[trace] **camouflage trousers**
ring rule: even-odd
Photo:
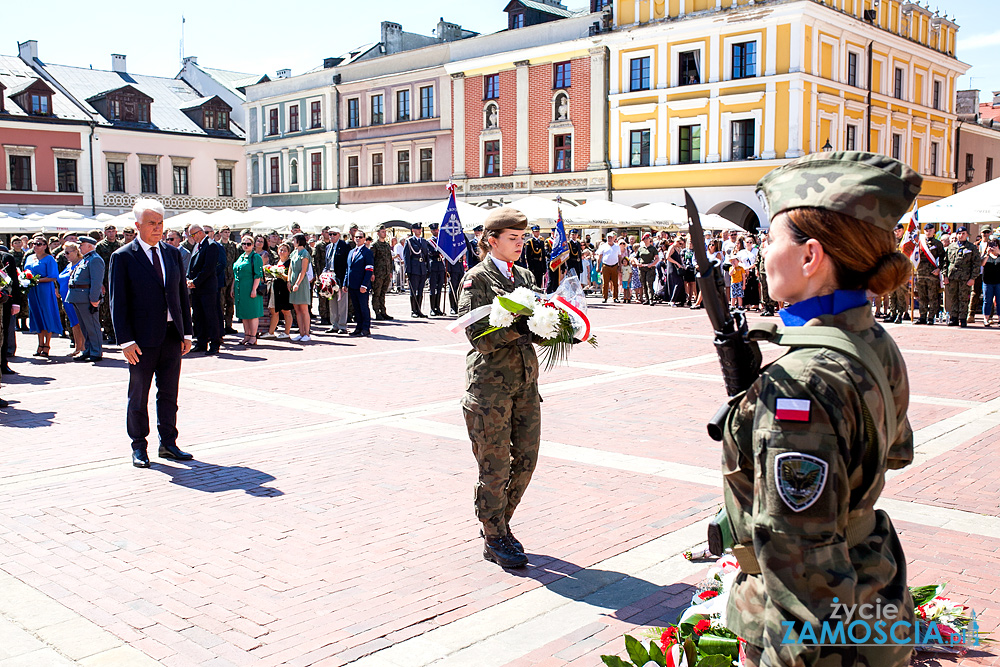
[[[223,329],[231,328],[235,314],[234,280],[229,280],[222,291],[223,318]]]
[[[938,276],[925,276],[919,275],[914,278],[916,297],[919,302],[920,312],[920,320],[925,321],[932,322],[937,316],[941,306],[941,299]]]
[[[967,321],[969,310],[969,304],[972,290],[972,286],[968,285],[966,280],[955,279],[949,281],[945,287],[946,297],[946,301],[949,305],[949,317],[951,322]]]
[[[99,307],[99,315],[101,327],[105,335],[113,342],[114,337],[113,327],[110,310],[110,300],[109,295],[106,290],[105,297],[101,299]]]
[[[385,297],[391,282],[391,274],[376,271],[372,279],[372,308],[377,316],[384,316],[386,312]]]
[[[474,505],[477,518],[482,522],[487,537],[496,537],[507,534],[510,520],[528,485],[538,459],[541,426],[540,399],[535,383],[512,387],[502,384],[484,384],[471,386],[462,400],[463,411],[478,469],[478,480],[474,489]]]
[[[907,312],[909,305],[908,285],[905,284],[887,295],[888,303],[888,316],[894,319],[902,318],[903,314]]]
[[[763,312],[776,312],[779,308],[779,304],[771,299],[769,293],[766,273],[763,271],[759,271],[760,297],[761,295],[760,307]]]

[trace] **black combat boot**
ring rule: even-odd
[[[501,536],[493,538],[486,537],[484,541],[484,549],[483,553],[484,559],[496,563],[502,567],[512,569],[521,568],[526,566],[528,562],[528,558],[511,544],[506,536]]]
[[[508,530],[506,537],[508,541],[515,549],[523,554],[524,552],[524,548],[521,542],[515,538],[515,537],[509,529]]]

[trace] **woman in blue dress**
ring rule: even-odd
[[[38,278],[38,284],[28,288],[29,318],[29,332],[37,334],[39,343],[35,356],[48,357],[53,333],[62,333],[62,325],[56,293],[56,284],[59,274],[57,262],[50,252],[46,240],[38,235],[31,241],[34,254],[26,256],[24,270]]]
[[[69,279],[73,270],[82,258],[78,245],[73,242],[66,242],[63,246],[63,251],[68,261],[67,265],[58,276],[59,295],[64,305],[64,309],[72,334],[74,351],[71,356],[76,357],[83,352],[84,338],[78,320],[75,307],[66,300],[69,294]]]

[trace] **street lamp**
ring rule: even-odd
[[[821,149],[825,152],[830,152],[833,148],[830,142],[829,137],[826,142]]]
[[[958,192],[961,187],[970,183],[974,180],[975,170],[973,166],[970,165],[966,167],[965,178],[963,182],[958,182],[956,181],[953,185],[953,194]]]

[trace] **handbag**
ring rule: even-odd
[[[261,257],[255,254],[252,262],[260,261],[261,265],[260,268],[261,276],[257,285],[255,296],[266,297],[268,293],[268,287],[263,270],[263,261]],[[252,267],[255,274],[256,272],[256,267]]]

